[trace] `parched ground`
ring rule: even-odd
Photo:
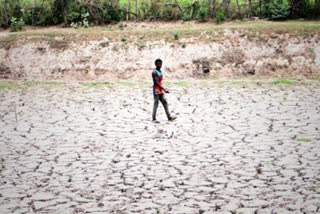
[[[306,81],[295,81],[293,85],[273,84],[266,82],[201,81],[196,83],[182,82],[170,85],[171,93],[167,97],[171,109],[179,118],[174,122],[167,122],[162,106],[159,106],[158,117],[160,124],[154,124],[150,122],[153,99],[150,84],[100,84],[83,86],[79,85],[29,84],[10,89],[0,90],[0,154],[1,158],[0,185],[0,213],[175,213],[320,213],[320,207],[320,85],[319,81]]]

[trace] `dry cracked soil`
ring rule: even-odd
[[[77,85],[40,85],[0,90],[0,213],[151,213],[155,214],[206,213],[320,213],[320,83],[315,81],[290,85],[250,84],[239,84],[216,82],[185,86],[171,85],[172,93],[167,94],[170,110],[179,118],[173,122],[166,121],[163,107],[159,105],[158,114],[159,124],[150,123],[153,100],[151,87],[147,85],[88,87]]]

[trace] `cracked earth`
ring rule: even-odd
[[[151,123],[151,115],[153,100],[151,86],[86,87],[77,85],[67,85],[59,86],[41,85],[0,90],[0,213],[152,213],[167,214],[191,213],[320,213],[320,82],[311,82],[288,85],[250,84],[239,85],[230,83],[208,82],[185,87],[174,85],[170,87],[171,93],[166,95],[170,111],[179,118],[173,122],[167,122],[163,107],[159,103],[158,114],[159,125]]]

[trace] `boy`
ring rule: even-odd
[[[155,64],[156,68],[152,71],[153,84],[154,82],[153,89],[154,101],[152,117],[152,121],[155,123],[159,123],[156,119],[156,114],[158,106],[159,100],[161,101],[165,110],[168,120],[171,121],[175,120],[177,118],[174,116],[170,116],[170,114],[168,108],[168,104],[164,96],[164,93],[169,93],[169,91],[162,86],[163,75],[161,69],[162,65],[162,61],[161,59],[157,59],[156,61],[155,59]]]

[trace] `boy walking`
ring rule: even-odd
[[[161,69],[162,65],[162,61],[161,59],[157,59],[155,62],[156,69],[155,67],[152,72],[153,84],[154,82],[153,89],[154,101],[152,117],[152,121],[155,123],[159,123],[156,119],[156,114],[158,106],[159,101],[159,99],[162,104],[165,110],[168,120],[171,121],[175,120],[177,118],[174,116],[170,116],[169,110],[168,108],[168,104],[164,96],[164,93],[169,93],[169,91],[162,86],[163,75]]]

